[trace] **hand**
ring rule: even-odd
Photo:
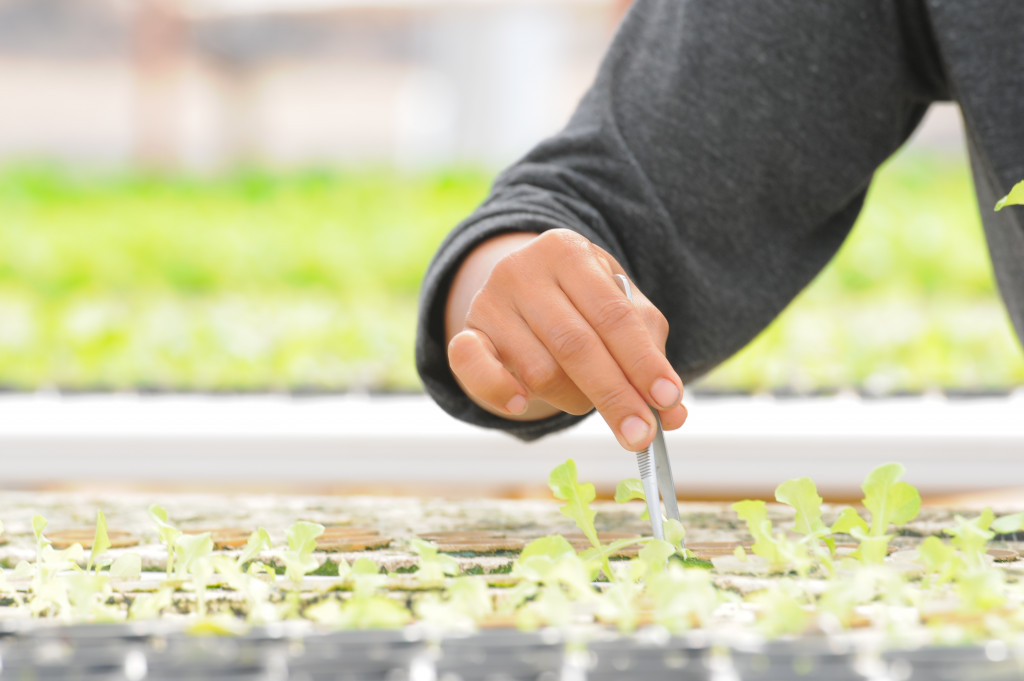
[[[633,285],[634,302],[629,302],[612,275],[625,273],[614,258],[582,236],[569,230],[555,229],[542,234],[520,233],[500,235],[480,245],[465,260],[452,283],[446,313],[449,364],[461,388],[482,408],[509,419],[536,420],[563,411],[580,415],[596,407],[623,447],[637,452],[650,444],[655,432],[654,417],[647,405],[658,409],[665,430],[679,428],[686,419],[682,382],[665,357],[668,326],[663,314]]]

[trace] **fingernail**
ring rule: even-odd
[[[651,390],[651,394],[658,406],[668,409],[679,404],[681,400],[681,395],[677,386],[672,382],[667,379],[660,378],[654,382]]]
[[[639,445],[646,439],[650,432],[650,426],[642,419],[636,416],[629,416],[623,422],[621,428],[621,432],[626,441],[632,445]]]
[[[507,402],[505,409],[511,414],[516,415],[522,414],[526,410],[527,404],[526,398],[517,394]]]

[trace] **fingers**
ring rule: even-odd
[[[511,373],[503,366],[493,345],[485,335],[474,330],[465,330],[455,335],[448,344],[449,361],[454,375],[464,390],[490,405],[495,412],[513,416],[521,414],[526,410],[528,401],[527,391]]]
[[[587,284],[588,288],[584,288],[578,279],[559,279],[561,287],[596,334],[627,379],[648,404],[662,410],[672,409],[681,403],[682,395],[682,382],[665,357],[663,349],[668,326],[663,317],[638,290],[631,302],[621,290],[613,277],[602,278],[597,274]],[[647,315],[642,312],[646,306]]]
[[[525,314],[526,320],[532,330],[567,376],[602,415],[623,447],[636,451],[646,447],[653,438],[655,430],[654,418],[643,395],[632,384],[624,369],[609,350],[599,332],[562,291],[550,294],[544,304]],[[635,312],[628,302],[622,310],[629,312],[617,320],[619,324],[639,323],[639,318],[629,316]],[[641,334],[631,334],[636,341]],[[623,294],[615,290],[624,301]]]
[[[473,400],[490,411],[510,418],[533,419],[558,413],[553,409],[580,414],[596,407],[624,448],[636,451],[649,445],[656,431],[651,407],[657,408],[665,429],[679,428],[687,417],[681,401],[684,386],[664,355],[668,326],[663,315],[637,289],[631,303],[612,278],[623,270],[611,256],[581,236],[565,230],[553,230],[524,242],[516,234],[505,241],[483,246],[468,257],[471,262],[479,252],[482,264],[474,269],[464,265],[452,287],[464,293],[449,297],[449,360],[456,379]],[[485,281],[478,274],[486,269]]]

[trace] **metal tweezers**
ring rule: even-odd
[[[664,503],[667,518],[681,521],[672,471],[665,441],[663,429],[658,411],[651,407],[657,429],[655,437],[650,447],[636,454],[641,480],[643,487],[654,538],[665,540],[659,494]],[[615,274],[628,300],[633,301],[630,282],[624,275]],[[681,548],[685,549],[685,541]]]

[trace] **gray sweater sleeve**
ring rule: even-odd
[[[909,17],[893,1],[814,3],[798,0],[751,3],[747,0],[637,0],[621,26],[593,84],[565,129],[537,146],[498,178],[488,199],[447,237],[430,265],[422,289],[415,359],[426,389],[442,408],[460,419],[532,439],[565,427],[580,418],[565,414],[532,423],[509,421],[480,410],[459,389],[448,367],[443,324],[448,286],[463,257],[477,244],[503,232],[567,228],[579,232],[611,253],[670,322],[667,356],[686,382],[704,373],[741,348],[763,329],[833,256],[855,220],[874,169],[905,140],[938,92],[904,46]]]

